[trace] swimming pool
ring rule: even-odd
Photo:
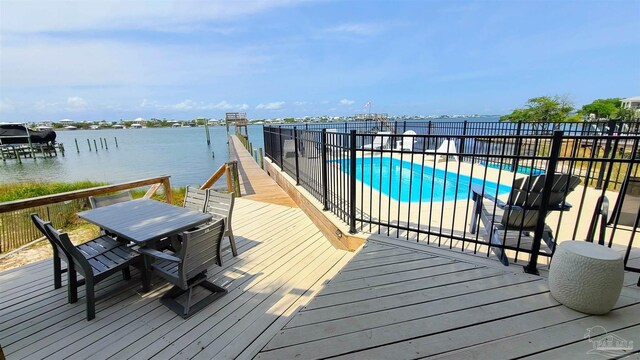
[[[430,201],[437,202],[459,200],[468,200],[470,195],[470,184],[482,186],[484,182],[485,192],[496,195],[497,184],[492,182],[455,173],[416,164],[398,159],[386,157],[378,158],[356,158],[356,178],[365,184],[395,200],[403,202],[411,202]],[[349,159],[333,160],[340,165],[340,170],[346,174],[350,174]],[[499,185],[499,194],[504,194],[510,192],[510,186]],[[422,182],[422,192],[420,188],[420,182]]]
[[[534,175],[540,175],[545,173],[544,169],[533,168],[519,165],[517,168],[517,172],[523,174],[536,176]],[[481,164],[487,167],[495,169],[500,169],[508,171],[513,172],[513,166],[510,164],[500,164],[492,163],[486,164],[486,162],[481,162]]]

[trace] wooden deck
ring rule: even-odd
[[[252,156],[244,147],[238,138],[234,135],[231,135],[229,147],[231,152],[231,159],[235,158],[238,162],[241,181],[241,192],[242,196],[252,200],[271,203],[291,207],[297,207],[296,203],[276,184],[274,180],[270,178],[266,172],[261,169]]]
[[[141,295],[139,275],[134,272],[132,281],[125,282],[117,274],[97,286],[96,319],[88,323],[85,319],[84,287],[80,289],[80,301],[74,305],[66,302],[66,280],[61,289],[53,290],[52,261],[44,261],[0,273],[0,343],[8,359],[81,358],[102,359],[196,357],[249,358],[258,352],[282,327],[296,310],[307,303],[312,297],[354,254],[334,249],[300,209],[292,208],[238,198],[234,214],[234,230],[240,255],[235,259],[227,253],[224,257],[224,266],[211,269],[209,273],[210,280],[228,289],[229,293],[189,319],[183,320],[161,304],[158,299],[171,286],[156,277],[151,292]]]
[[[604,316],[589,316],[561,306],[550,296],[545,278],[524,274],[519,267],[505,267],[493,260],[389,238],[373,237],[356,254],[334,249],[300,209],[239,198],[234,213],[234,230],[240,254],[236,259],[225,253],[223,267],[210,269],[209,279],[228,289],[229,293],[189,319],[183,320],[157,301],[171,286],[156,277],[150,293],[141,294],[138,273],[128,283],[116,275],[97,286],[98,298],[96,320],[85,321],[85,304],[82,294],[77,304],[67,304],[65,287],[53,290],[51,261],[45,261],[0,273],[0,343],[8,359],[85,359],[248,358],[269,359],[309,359],[330,357],[368,359],[424,358],[483,359],[531,357],[544,359],[603,358],[601,353],[587,353],[594,348],[590,341],[604,338],[597,327],[591,339],[583,339],[589,328],[600,326],[625,340],[632,341],[636,357],[640,348],[640,289],[628,283],[614,311]]]
[[[379,359],[407,359],[431,357],[453,359],[483,359],[516,358],[530,356],[543,359],[602,358],[602,353],[586,354],[593,349],[592,341],[603,337],[596,329],[592,339],[583,339],[589,328],[599,326],[637,345],[640,340],[640,290],[627,286],[614,311],[605,316],[591,316],[571,310],[558,303],[550,296],[545,278],[523,274],[520,269],[503,267],[490,259],[485,261],[441,249],[434,249],[411,243],[381,238],[369,242],[330,283],[279,332],[258,355],[257,359],[330,358]]]

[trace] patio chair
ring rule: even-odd
[[[362,149],[376,150],[385,149],[389,147],[389,142],[391,133],[393,132],[385,131],[379,131],[374,138],[372,143],[370,144],[363,144]]]
[[[394,150],[400,150],[413,151],[414,144],[418,141],[412,136],[403,136],[398,140],[396,141],[396,145]],[[403,135],[416,135],[418,134],[414,131],[412,130],[408,130],[403,133]]]
[[[89,199],[90,204],[93,209],[127,201],[134,200],[131,193],[128,189],[127,191],[121,192],[116,194],[103,196],[90,196]]]
[[[195,187],[191,186],[187,186],[185,191],[185,195],[183,203],[183,207],[195,211],[204,212],[207,195],[206,190],[201,190]]]
[[[45,222],[36,214],[31,214],[32,220],[38,229],[47,237],[58,254],[59,258],[67,262],[68,286],[68,303],[74,303],[78,301],[77,290],[78,286],[84,284],[85,288],[87,305],[87,320],[95,319],[95,285],[115,273],[121,271],[125,281],[131,278],[129,266],[137,263],[142,269],[142,257],[135,251],[107,236],[102,236],[77,246],[73,245],[67,234],[59,231],[52,226],[50,222]],[[143,289],[148,289],[149,284],[146,271],[142,270]],[[76,278],[78,272],[85,278],[80,281]]]
[[[524,249],[531,246],[532,240],[529,234],[535,230],[539,215],[540,204],[542,200],[542,193],[546,179],[546,175],[537,175],[516,179],[506,202],[494,197],[495,193],[491,194],[484,192],[481,185],[472,185],[473,199],[474,203],[469,230],[470,234],[476,234],[478,222],[481,221],[487,233],[487,243],[497,245],[500,247],[491,246],[492,250],[504,265],[509,265],[507,257],[501,247],[505,245]],[[565,201],[566,195],[574,190],[581,180],[577,176],[566,174],[555,174],[547,211],[547,215],[552,211],[568,211],[572,206]],[[555,246],[555,242],[551,228],[545,224],[542,238],[552,253]]]
[[[448,156],[451,156],[455,161],[459,161],[457,154],[458,152],[457,148],[455,144],[455,140],[447,139],[435,150],[428,150],[430,149],[425,150],[426,155],[427,154],[433,155],[437,157],[439,161],[444,158],[445,161],[448,160]]]
[[[92,209],[103,207],[115,204],[133,200],[130,190],[128,190],[116,194],[103,196],[89,196],[89,202]],[[102,235],[106,235],[117,239],[117,236],[104,229],[100,229]]]
[[[140,252],[154,260],[150,267],[154,273],[175,285],[169,291],[162,296],[160,300],[163,304],[182,317],[187,318],[201,310],[226,293],[226,289],[207,281],[206,273],[208,268],[219,263],[220,244],[225,228],[224,219],[219,220],[202,226],[194,230],[184,232],[180,235],[182,243],[180,251],[176,253],[169,253],[147,248],[140,248]],[[195,304],[191,304],[195,286],[201,286],[213,292]],[[179,303],[178,298],[186,294],[184,304]]]
[[[205,211],[213,215],[213,221],[224,219],[224,229],[223,238],[228,236],[230,244],[229,246],[220,249],[219,265],[222,265],[222,251],[226,250],[230,248],[234,257],[237,256],[237,251],[232,226],[232,218],[234,203],[234,194],[232,193],[224,194],[211,189],[207,190],[207,200],[205,208]]]

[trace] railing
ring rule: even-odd
[[[74,214],[87,206],[86,199],[90,196],[99,195],[146,186],[151,186],[143,196],[148,199],[155,194],[159,188],[163,187],[167,203],[173,202],[169,175],[151,178],[73,191],[8,202],[0,203],[0,254],[20,247],[40,238],[41,234],[33,226],[29,216],[32,213],[38,213],[42,218],[52,222],[58,229],[67,225],[72,221]]]
[[[362,133],[354,129],[344,133],[339,130],[360,124],[332,124],[333,129],[307,130],[293,126],[264,126],[264,137],[266,156],[333,213],[349,225],[350,231],[380,234],[479,253],[504,252],[513,262],[527,261],[526,270],[535,274],[539,257],[552,257],[556,243],[542,241],[550,231],[556,239],[585,239],[599,196],[606,195],[612,203],[620,202],[630,183],[640,172],[638,147],[640,135],[595,135],[569,126],[567,133],[557,130],[540,135],[527,132],[522,124],[511,124],[520,135],[461,135],[473,131],[475,124],[456,130],[457,136],[435,134],[451,128],[451,124],[431,123],[431,134],[399,135],[403,128],[391,134]],[[491,236],[479,231],[471,232],[470,225],[479,221],[472,218],[475,205],[472,186],[481,192],[505,200],[520,177],[544,174],[551,175],[560,173],[575,175],[581,179],[581,185],[573,192],[565,194],[570,207],[567,211],[552,211],[544,204],[553,183],[546,180],[540,203],[534,211],[538,221],[534,228],[503,229],[502,242],[487,242]],[[608,242],[625,251],[627,270],[640,271],[640,266],[630,265],[629,259],[636,227],[626,229],[614,220],[607,229]],[[499,212],[495,204],[488,209],[493,222],[500,224]],[[438,149],[446,140],[455,145]]]

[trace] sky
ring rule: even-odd
[[[529,98],[546,95],[566,95],[579,107],[599,98],[640,96],[640,1],[556,1],[534,0],[500,1],[394,1],[268,0],[206,1],[128,0],[60,1],[0,0],[0,121],[109,120],[142,118],[192,119],[196,117],[223,118],[226,112],[245,111],[250,119],[313,116],[343,116],[370,111],[393,115],[504,114],[524,105]]]

